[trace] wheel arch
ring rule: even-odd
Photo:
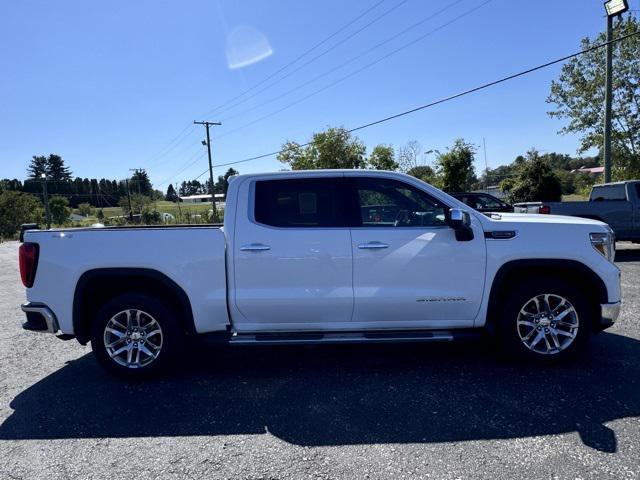
[[[136,292],[160,296],[172,306],[178,314],[178,320],[184,332],[188,334],[196,333],[191,303],[185,291],[173,280],[165,274],[156,270],[144,268],[101,268],[89,270],[83,273],[78,280],[74,293],[72,316],[73,327],[76,338],[81,344],[86,344],[90,340],[91,323],[99,307],[106,301],[122,293]]]
[[[602,303],[608,303],[608,293],[605,283],[593,270],[583,263],[574,260],[560,259],[523,259],[508,262],[501,266],[494,277],[489,296],[486,322],[486,326],[490,333],[494,334],[496,330],[496,323],[499,318],[501,301],[518,283],[523,278],[534,276],[551,276],[578,286],[585,291],[590,303],[596,308]],[[597,316],[593,319],[597,322]]]

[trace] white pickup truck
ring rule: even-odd
[[[567,358],[583,348],[590,335],[613,324],[621,306],[620,271],[613,263],[614,241],[611,229],[604,223],[583,218],[516,214],[483,215],[423,181],[396,172],[337,170],[239,175],[230,182],[223,226],[175,226],[26,230],[20,250],[21,277],[27,289],[25,329],[53,333],[64,339],[76,338],[82,345],[90,341],[97,360],[110,370],[138,376],[170,365],[187,337],[204,335],[237,345],[370,342],[449,341],[468,334],[488,333],[512,353],[542,362]]]

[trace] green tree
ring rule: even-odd
[[[289,166],[294,170],[307,169],[366,168],[366,147],[357,137],[353,137],[346,129],[339,127],[337,128],[329,128],[325,131],[314,134],[308,145],[304,147],[294,142],[289,141],[285,143],[277,157],[279,161]]]
[[[221,193],[226,196],[228,189],[229,182],[229,178],[239,174],[239,172],[233,168],[229,168],[223,176],[218,176],[218,180],[215,184],[214,189],[215,193]]]
[[[412,168],[406,172],[407,174],[415,177],[425,182],[435,186],[439,186],[439,180],[434,169],[430,166],[426,165],[420,165]]]
[[[130,180],[130,188],[139,194],[149,196],[153,196],[153,190],[152,185],[146,170],[142,169],[136,169]]]
[[[52,196],[49,200],[49,209],[51,214],[52,222],[56,224],[61,225],[67,222],[71,213],[71,209],[69,207],[69,201],[64,197],[55,195],[57,196]]]
[[[70,181],[72,177],[72,174],[68,167],[66,167],[63,159],[58,155],[54,154],[50,154],[47,159],[47,175],[48,179],[55,181]]]
[[[24,223],[39,223],[43,221],[43,212],[42,203],[35,196],[15,191],[6,190],[0,193],[0,236],[5,237],[12,237],[20,231],[20,226]]]
[[[78,205],[78,210],[80,214],[85,216],[89,216],[93,214],[94,210],[93,206],[89,203],[83,202]]]
[[[40,179],[42,175],[48,173],[48,164],[46,156],[33,156],[27,169],[28,177],[32,179]]]
[[[474,162],[475,148],[472,144],[467,143],[462,139],[456,139],[454,146],[445,153],[438,153],[436,161],[437,171],[441,182],[441,186],[444,191],[469,191],[477,180],[473,163]]]
[[[515,187],[516,183],[516,179],[512,177],[508,177],[499,182],[499,187],[501,191],[509,196],[511,190]]]
[[[150,197],[136,193],[131,194],[131,209],[133,214],[142,214],[145,209],[149,209],[153,202]],[[126,196],[120,199],[119,205],[123,211],[124,215],[129,215],[130,211],[128,198]]]
[[[560,132],[581,134],[581,153],[595,147],[601,150],[603,146],[605,77],[605,49],[601,48],[572,59],[563,66],[559,79],[551,83],[551,92],[546,102],[556,105],[554,110],[549,112],[550,116],[568,120],[568,124]],[[640,36],[635,36],[614,44],[613,88],[612,145],[614,169],[614,177],[622,179],[640,176],[640,87]],[[614,30],[615,37],[631,34],[640,30],[640,22],[633,14],[629,14],[626,19],[616,23]],[[606,41],[606,33],[601,33],[592,39],[584,38],[581,43],[581,48],[586,49]]]
[[[105,216],[102,208],[99,208],[96,213],[96,217],[99,221],[103,221],[105,218]]]
[[[43,156],[33,156],[27,169],[28,176],[32,179],[40,179],[43,173],[46,175],[48,180],[62,182],[71,181],[72,174],[66,166],[65,167],[64,160],[59,155],[51,154],[47,157]]]
[[[368,160],[369,167],[376,170],[381,170],[394,171],[399,168],[399,164],[396,162],[394,148],[390,145],[380,145],[375,146]]]
[[[569,195],[575,193],[575,174],[567,170],[557,169],[553,169],[554,174],[555,174],[560,182],[561,186],[561,193],[564,195]]]
[[[167,201],[176,202],[179,200],[178,196],[172,184],[170,184],[167,189],[167,191],[165,195],[165,198]]]
[[[537,150],[531,149],[527,154],[525,160],[518,171],[518,175],[510,186],[508,196],[510,203],[533,201],[557,201],[561,200],[562,194],[561,182],[551,168],[547,161],[541,158]]]

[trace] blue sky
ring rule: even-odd
[[[287,139],[303,142],[328,125],[351,128],[475,86],[578,50],[580,38],[600,32],[605,22],[601,0],[549,0],[527,1],[489,0],[407,0],[239,1],[223,0],[106,2],[28,0],[2,3],[0,21],[0,177],[23,178],[31,155],[60,153],[76,176],[124,178],[131,167],[146,167],[158,189],[196,176],[206,169],[203,128],[189,125],[195,119],[221,120],[224,124],[213,131],[214,164],[226,163],[276,150]],[[576,154],[578,138],[556,134],[563,122],[547,117],[549,84],[559,73],[559,66],[357,133],[370,149],[379,142],[398,146],[415,139],[426,149],[444,149],[460,136],[480,147],[485,137],[489,167],[507,163],[534,145],[540,150]],[[321,57],[234,108],[214,110],[278,70],[370,8],[361,19],[280,74],[273,81],[342,40],[388,10],[394,10]],[[306,86],[300,86],[430,16],[426,21],[388,43]],[[281,165],[272,157],[235,166],[243,173],[281,169]],[[415,43],[315,95],[308,96],[411,42]],[[476,165],[479,172],[485,166],[481,148]],[[630,0],[631,9],[640,9],[640,0]],[[226,167],[215,169],[215,175],[222,174]]]

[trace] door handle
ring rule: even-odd
[[[370,242],[358,245],[359,250],[360,249],[382,249],[387,248],[390,246],[388,244],[376,241],[371,241],[373,242]]]
[[[241,246],[240,249],[242,251],[263,251],[270,250],[270,246],[259,243],[252,243],[250,244],[246,244]]]

